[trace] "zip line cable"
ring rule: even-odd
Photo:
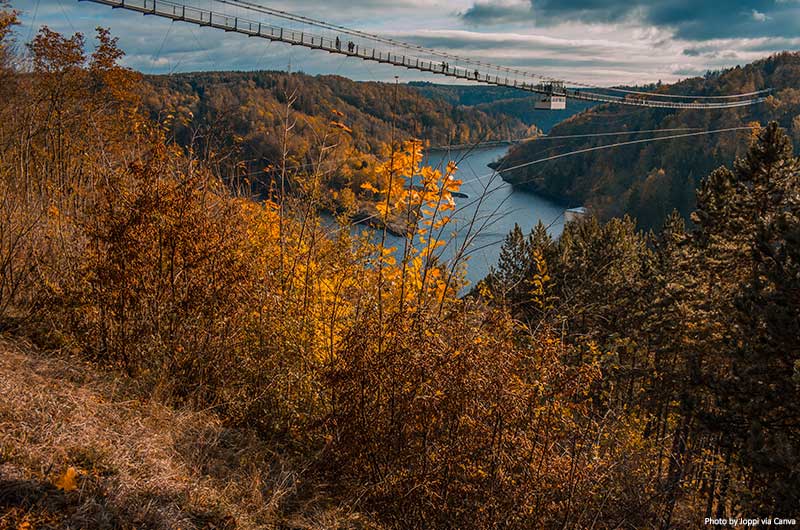
[[[480,196],[458,207],[452,214],[452,217],[474,204],[482,202],[486,197],[506,187],[508,183],[504,182],[491,189],[488,188],[494,178],[502,173],[545,162],[589,152],[636,144],[720,133],[755,129],[757,127],[745,126],[740,127],[701,131],[689,133],[621,142],[577,150],[547,157],[528,162],[507,168],[503,168],[462,182],[461,186],[487,178],[491,179]],[[494,209],[489,215],[477,218],[477,210],[474,216],[478,219],[483,220],[483,224],[475,234],[468,236],[473,242],[479,232],[485,228],[488,221],[494,217],[498,218],[490,223],[489,226],[509,213],[504,211],[501,215],[497,213],[511,195],[507,195]],[[375,213],[349,225],[344,225],[326,233],[331,236],[340,231],[379,217],[381,213]],[[501,243],[504,239],[485,245],[466,253],[468,255],[481,249]],[[557,216],[548,226],[549,229],[561,216]],[[682,129],[662,129],[649,131],[669,131]],[[623,133],[599,133],[601,134],[630,134],[634,132],[625,132]],[[296,169],[314,164],[306,164],[289,169]],[[514,183],[515,185],[522,184],[532,181],[530,180]],[[648,131],[636,131],[643,133]],[[438,237],[441,237],[441,231]],[[471,241],[467,246],[471,245]]]
[[[30,43],[33,35],[34,28],[36,27],[36,23],[39,9],[41,0],[36,0],[36,2],[28,33],[25,43]]]
[[[694,131],[699,131],[699,128],[667,128],[663,129],[655,129],[635,131],[620,131],[600,133],[593,133],[570,135],[546,136],[532,137],[521,139],[522,143],[538,141],[561,139],[587,138],[600,137],[630,135],[665,132]],[[293,171],[311,167],[317,164],[316,162],[310,162],[308,163],[287,167],[287,171]],[[336,163],[345,162],[362,158],[363,154],[337,159]],[[263,174],[265,170],[258,170],[243,174],[242,177],[246,177]],[[474,148],[480,148],[481,144],[477,144]]]
[[[493,178],[501,173],[544,162],[588,152],[635,144],[681,138],[686,137],[756,129],[756,127],[745,126],[740,127],[720,129],[683,134],[621,142],[573,151],[536,160],[511,167],[494,171],[462,182],[462,185],[481,180],[488,177]],[[482,200],[487,196],[506,187],[507,183],[505,182],[491,189],[484,187],[484,193],[479,197],[463,205],[453,212],[453,216],[458,212]],[[488,218],[493,217],[511,196],[509,193],[494,209]],[[505,238],[499,240],[471,250],[467,255],[482,249],[502,242]],[[552,226],[562,215],[558,215],[547,227]],[[517,185],[529,182],[533,179],[513,183]],[[485,227],[481,226],[478,232]]]
[[[548,161],[593,151],[613,148],[628,145],[667,140],[687,137],[756,129],[756,127],[745,126],[740,127],[720,129],[683,134],[621,142],[577,150],[528,162],[507,168],[503,168],[462,182],[462,185],[488,178],[492,179],[496,176],[506,172],[541,163]],[[453,214],[483,200],[487,196],[506,187],[508,183],[504,181],[503,183],[498,185],[491,189],[486,188],[482,195],[458,208]],[[492,215],[512,196],[510,194],[499,203],[495,209]],[[524,184],[533,180],[532,179],[515,183],[513,185]]]
[[[508,172],[541,163],[580,154],[623,146],[676,139],[722,133],[756,129],[759,127],[747,126],[735,127],[679,134],[660,137],[641,139],[591,147],[543,158],[506,168],[501,168],[495,171],[498,173]],[[463,182],[462,185],[483,178],[491,174],[490,174]],[[530,181],[522,181],[514,184],[522,184]]]
[[[521,164],[505,169],[500,169],[488,175],[497,174],[548,161],[593,151],[652,141],[656,141],[726,132],[733,132],[757,129],[757,127],[744,126],[744,127],[727,128],[680,135],[676,135],[624,142],[620,142],[613,144],[578,150],[562,154],[544,158]],[[504,238],[491,242],[470,250],[467,255],[501,243],[506,240]],[[503,188],[505,184],[498,186],[491,190],[487,191],[487,195]],[[550,228],[563,214],[562,212],[546,228]],[[487,175],[463,182],[462,185],[487,176]],[[513,185],[524,184],[533,180],[530,179],[526,181],[516,182]]]
[[[562,139],[586,138],[625,135],[630,135],[651,133],[666,132],[697,131],[701,129],[697,128],[666,128],[664,129],[657,129],[630,131],[620,131],[600,133],[594,133],[566,135],[549,136],[551,135],[537,136],[523,139],[523,142]]]
[[[158,65],[162,51],[169,36],[174,25],[174,21],[171,22],[166,31],[159,47],[155,55],[151,57],[153,63],[152,70],[156,69]],[[151,76],[153,72],[151,71]]]

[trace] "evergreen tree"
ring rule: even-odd
[[[793,370],[800,356],[800,277],[798,265],[800,222],[800,162],[793,157],[791,141],[775,123],[770,123],[761,133],[747,155],[735,164],[736,189],[730,209],[732,217],[724,234],[736,245],[730,253],[740,258],[742,284],[738,285],[733,301],[732,340],[729,351],[730,370],[717,387],[716,396],[722,406],[726,432],[734,431],[741,449],[741,464],[750,471],[748,482],[752,508],[786,514],[796,510],[800,492],[800,408],[797,385],[793,378]]]
[[[678,377],[686,369],[685,386],[678,391],[682,412],[698,423],[694,433],[686,433],[683,444],[719,455],[726,464],[718,471],[717,462],[709,463],[707,514],[724,515],[729,508],[790,514],[800,496],[800,428],[800,410],[797,405],[798,386],[793,378],[794,366],[800,354],[797,273],[798,193],[800,166],[792,154],[791,142],[774,122],[761,131],[745,157],[736,161],[733,171],[723,167],[711,173],[698,189],[697,210],[692,217],[698,226],[691,236],[691,245],[673,265],[690,273],[675,281],[675,302],[683,311],[685,331],[675,334],[673,346],[663,342],[661,350],[681,352],[672,377]],[[674,322],[665,307],[656,311],[660,321]],[[728,496],[732,486],[740,492],[734,501]]]

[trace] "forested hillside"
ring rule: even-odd
[[[527,126],[512,116],[496,112],[488,113],[472,107],[424,97],[416,87],[370,82],[356,82],[339,76],[314,76],[276,72],[209,72],[146,77],[144,104],[149,116],[163,125],[173,141],[209,160],[232,186],[263,194],[276,186],[282,175],[309,170],[325,174],[323,208],[333,213],[342,213],[377,224],[375,195],[368,190],[385,187],[386,183],[375,181],[382,146],[416,137],[427,145],[438,146],[510,139],[536,133],[536,126]],[[408,215],[399,212],[391,218],[388,226],[394,234],[406,232]],[[296,179],[288,185],[295,186],[300,181]]]
[[[473,106],[511,98],[524,97],[524,93],[511,88],[476,84],[452,85],[427,82],[412,82],[408,84],[428,98],[447,102],[453,105]]]
[[[276,164],[281,156],[282,129],[286,126],[288,104],[290,122],[296,125],[292,135],[291,156],[295,163],[310,163],[317,156],[314,147],[332,124],[347,131],[348,135],[336,138],[339,150],[355,149],[365,153],[377,154],[380,146],[394,139],[418,138],[433,145],[464,144],[521,137],[529,127],[512,116],[481,111],[459,102],[444,102],[440,99],[432,99],[415,87],[373,82],[358,82],[337,76],[310,76],[302,73],[268,72],[205,72],[146,78],[151,89],[144,101],[153,119],[172,115],[171,127],[180,143],[189,145],[193,131],[214,129],[222,144],[229,147],[233,144],[224,140],[235,138],[242,157],[256,165]]]
[[[592,344],[596,349],[604,380],[590,391],[600,408],[638,422],[642,437],[660,448],[651,454],[648,471],[659,486],[640,493],[661,505],[659,518],[634,528],[702,528],[701,519],[691,524],[692,515],[718,519],[735,514],[786,514],[796,526],[800,495],[800,180],[800,160],[794,156],[791,141],[773,121],[748,142],[745,154],[729,167],[718,168],[701,179],[690,229],[679,214],[674,211],[656,233],[637,230],[635,219],[626,216],[601,223],[592,218],[569,224],[559,239],[554,241],[541,224],[528,235],[517,228],[507,237],[497,269],[473,292],[475,296],[506,309],[532,329],[561,329],[561,339],[569,344]]]
[[[445,85],[418,83],[396,86],[390,83],[358,82],[338,76],[314,76],[263,71],[259,72],[205,72],[146,77],[144,105],[150,117],[164,125],[175,142],[217,162],[216,167],[231,182],[260,193],[275,182],[277,167],[300,168],[315,167],[332,175],[327,182],[333,200],[329,210],[339,211],[354,203],[362,218],[374,214],[373,205],[362,189],[363,184],[377,185],[369,176],[368,168],[375,165],[381,146],[397,140],[416,138],[431,146],[460,145],[532,136],[548,130],[560,121],[593,106],[587,103],[576,103],[564,111],[536,111],[534,106],[537,99],[514,89],[473,85]],[[394,232],[402,231],[396,219],[392,224]],[[283,135],[290,126],[291,134]]]
[[[656,143],[628,146],[573,156],[504,173],[504,179],[548,195],[591,206],[603,219],[630,212],[644,227],[656,227],[676,207],[685,217],[694,207],[694,192],[701,178],[720,165],[730,163],[748,147],[743,132],[692,137]],[[670,94],[698,94],[702,95],[742,93],[769,88],[775,89],[765,104],[737,109],[697,111],[601,106],[567,120],[550,131],[554,135],[562,135],[667,128],[719,129],[775,120],[790,133],[795,145],[800,145],[800,53],[784,53],[747,65],[657,89]],[[532,142],[516,146],[502,161],[503,166],[508,167],[554,154],[643,137],[620,136],[583,139]]]

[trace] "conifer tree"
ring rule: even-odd
[[[694,276],[684,282],[681,303],[691,311],[692,336],[683,355],[688,367],[690,388],[683,394],[683,402],[697,420],[705,435],[719,440],[721,452],[734,469],[725,471],[714,501],[718,514],[723,514],[731,471],[738,467],[744,493],[738,499],[741,508],[782,513],[793,510],[800,495],[800,409],[797,405],[798,386],[792,374],[800,352],[800,327],[797,265],[798,239],[798,187],[800,183],[800,165],[793,156],[790,138],[773,122],[761,131],[745,157],[736,161],[733,172],[723,167],[711,173],[698,190],[698,209],[692,216],[698,227],[692,237],[693,251],[689,259]]]

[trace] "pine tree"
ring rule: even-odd
[[[514,299],[514,293],[520,291],[528,265],[529,255],[525,237],[519,225],[515,224],[511,232],[507,235],[501,248],[498,263],[498,268],[495,275],[498,283],[499,293],[503,299]]]
[[[694,239],[698,255],[694,266],[698,276],[706,276],[703,281],[707,298],[698,306],[707,310],[694,315],[705,355],[693,367],[699,374],[692,396],[695,405],[706,390],[710,393],[704,407],[695,406],[694,411],[704,428],[711,434],[719,434],[736,464],[745,471],[747,495],[743,505],[749,509],[770,510],[774,513],[792,513],[800,494],[800,408],[797,404],[798,386],[793,377],[795,364],[800,356],[800,292],[798,284],[798,191],[800,184],[800,164],[792,155],[791,141],[774,122],[762,130],[746,156],[735,163],[734,170],[720,169],[711,174],[698,193],[698,210],[694,216],[698,226]]]
[[[740,223],[746,227],[749,277],[735,299],[735,316],[739,338],[731,350],[732,371],[725,397],[730,405],[729,418],[743,435],[743,464],[752,468],[754,507],[773,510],[777,513],[792,513],[800,496],[800,408],[797,385],[793,378],[793,370],[800,356],[800,202],[800,161],[793,157],[791,141],[773,122],[762,133],[745,158],[736,163],[736,172],[741,190],[736,210]]]

